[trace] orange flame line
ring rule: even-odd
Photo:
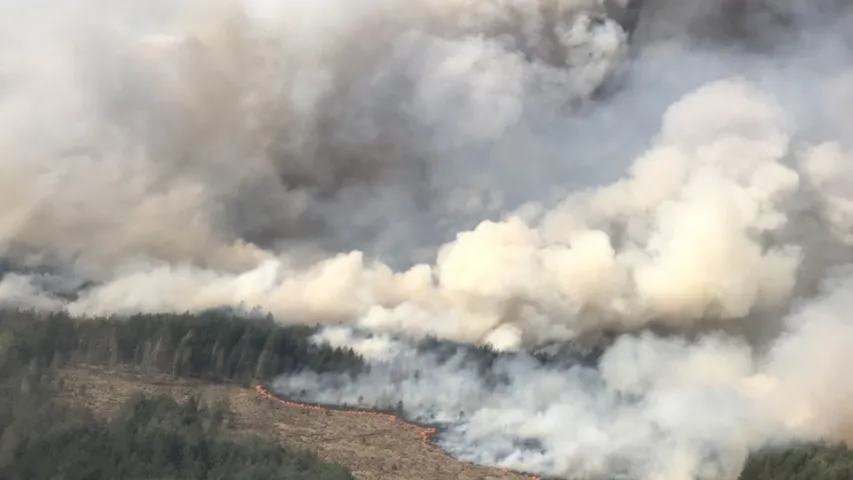
[[[433,437],[437,432],[437,428],[425,428],[405,421],[393,414],[366,410],[352,409],[334,410],[340,413],[355,415],[369,415],[388,418],[407,426],[415,426],[421,428],[420,436],[424,445],[431,450],[446,455],[448,454],[433,444]],[[288,401],[277,397],[265,389],[263,385],[258,385],[254,388],[260,395],[268,399],[276,402],[284,406],[301,408],[325,412],[332,409],[326,408],[315,404],[311,404]],[[540,477],[532,476],[528,476],[532,480],[542,480]],[[510,470],[506,468],[501,468],[502,471],[509,472]]]

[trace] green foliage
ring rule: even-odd
[[[63,313],[39,314],[27,311],[2,311],[0,315],[0,372],[9,360],[14,364],[35,361],[42,365],[61,365],[69,362],[102,365],[132,367],[147,373],[165,373],[185,377],[193,377],[216,381],[232,381],[248,384],[254,380],[305,369],[317,372],[336,371],[358,372],[364,365],[362,359],[351,350],[315,345],[310,339],[316,329],[305,326],[282,326],[269,319],[247,319],[221,312],[211,311],[196,315],[182,314],[135,315],[128,317],[77,319]]]
[[[264,439],[239,437],[222,428],[222,420],[228,413],[220,405],[206,406],[192,396],[182,404],[167,396],[148,397],[139,393],[124,404],[117,418],[107,422],[96,419],[89,410],[61,405],[53,399],[49,374],[25,369],[25,373],[5,378],[0,390],[0,479],[135,479],[148,478],[171,479],[236,479],[349,480],[353,478],[343,467],[323,461],[309,453],[285,449]]]
[[[137,316],[124,319],[75,319],[63,314],[38,315],[31,312],[8,311],[0,313],[0,479],[118,479],[312,479],[343,480],[353,478],[343,467],[325,462],[306,452],[285,449],[264,439],[239,437],[221,426],[229,413],[220,405],[208,406],[191,397],[181,405],[171,398],[136,395],[124,404],[118,416],[109,423],[98,419],[89,410],[65,405],[55,400],[51,368],[71,362],[131,367],[155,372],[245,382],[257,376],[308,368],[318,370],[358,370],[362,360],[351,352],[315,346],[310,340],[312,330],[305,327],[282,327],[270,321],[248,320],[222,314]]]
[[[309,453],[287,450],[259,438],[239,438],[221,428],[226,413],[222,408],[204,406],[193,397],[181,405],[167,397],[135,396],[125,404],[117,418],[109,422],[98,421],[89,410],[62,405],[54,400],[50,374],[53,367],[77,363],[129,368],[148,373],[161,373],[248,384],[256,379],[299,370],[358,372],[363,366],[362,359],[351,351],[315,345],[310,339],[315,329],[303,326],[281,326],[268,319],[245,319],[217,311],[196,315],[141,315],[119,318],[76,319],[62,313],[42,314],[26,311],[1,311],[0,316],[0,478],[7,479],[240,479],[344,480],[353,478],[343,467],[321,461]]]
[[[853,479],[853,452],[843,444],[830,445],[826,444],[801,444],[784,448],[768,449],[754,454],[749,458],[745,467],[738,480],[846,480]]]

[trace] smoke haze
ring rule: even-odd
[[[330,325],[320,340],[357,347],[374,365],[358,382],[306,375],[279,379],[278,390],[319,401],[384,406],[403,400],[410,417],[449,423],[441,445],[466,460],[576,478],[623,474],[640,480],[735,479],[749,450],[796,439],[849,438],[853,419],[843,367],[853,338],[848,311],[853,218],[851,138],[853,14],[844,2],[649,0],[365,0],[172,2],[0,0],[0,252],[3,262],[0,298],[2,306],[66,310],[79,315],[199,310],[220,307],[269,310],[279,321]],[[500,361],[503,384],[489,384],[463,361],[441,361],[411,343],[424,336],[521,352]],[[524,351],[561,342],[595,342],[616,335],[595,366],[538,366]]]

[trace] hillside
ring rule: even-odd
[[[44,454],[59,455],[81,468],[96,468],[98,473],[84,478],[116,478],[109,473],[121,468],[139,478],[174,478],[174,471],[185,477],[184,466],[226,472],[239,462],[258,466],[247,478],[282,478],[268,469],[265,455],[275,456],[274,471],[296,467],[305,475],[313,468],[334,471],[338,462],[357,479],[524,479],[520,474],[461,463],[422,442],[423,429],[396,420],[393,416],[355,413],[285,405],[263,397],[253,388],[278,373],[300,371],[349,373],[356,376],[372,367],[351,350],[315,344],[311,327],[282,326],[269,319],[248,319],[217,311],[194,315],[139,315],[126,318],[73,318],[61,313],[45,315],[22,311],[4,311],[0,313],[0,374],[3,380],[0,450],[0,468],[18,470],[44,467]],[[843,445],[817,443],[762,450],[750,455],[740,480],[841,480],[853,478],[853,452]],[[205,409],[226,402],[224,429],[208,431]],[[486,348],[469,351],[483,375],[490,375],[490,367],[499,354]],[[143,471],[149,458],[160,461],[158,474],[151,476]],[[153,420],[138,412],[139,405],[160,408]],[[417,347],[439,351],[458,347],[428,342]],[[54,478],[51,471],[3,478]],[[181,442],[180,435],[203,447],[198,453]],[[540,361],[595,361],[587,359],[541,357]],[[70,410],[65,412],[50,403],[58,402]],[[229,459],[232,445],[239,459]],[[83,453],[88,460],[73,460]],[[19,462],[22,452],[30,456]],[[102,454],[101,446],[112,451]]]
[[[470,480],[506,480],[527,479],[523,475],[461,463],[424,445],[418,427],[406,425],[388,418],[356,415],[333,411],[326,412],[282,406],[259,396],[255,390],[234,385],[212,384],[164,375],[145,376],[128,372],[94,367],[61,368],[57,373],[60,396],[65,401],[91,408],[99,414],[108,417],[116,415],[121,404],[139,390],[149,395],[166,394],[180,401],[192,395],[215,401],[226,400],[234,416],[229,421],[229,428],[242,433],[257,435],[276,440],[288,446],[312,451],[322,458],[339,463],[350,469],[354,477],[363,480],[416,480],[432,478]]]

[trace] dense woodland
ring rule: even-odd
[[[831,445],[825,444],[805,444],[784,448],[768,450],[752,455],[740,476],[740,480],[853,480],[853,452],[846,446],[842,444]]]
[[[314,346],[307,340],[312,330],[302,327],[282,328],[267,320],[246,320],[216,312],[198,316],[158,316],[78,321],[62,314],[39,315],[28,312],[3,312],[0,316],[0,478],[13,480],[68,479],[112,480],[117,479],[209,479],[344,480],[353,478],[344,467],[323,461],[309,453],[290,450],[268,440],[243,436],[223,428],[222,420],[229,415],[224,405],[206,405],[193,397],[181,405],[169,397],[146,397],[139,394],[124,404],[117,418],[107,421],[84,408],[69,406],[57,401],[53,387],[52,370],[70,363],[96,364],[221,381],[250,382],[255,376],[270,376],[273,372],[309,368],[322,371],[331,369],[348,370],[361,368],[361,359],[350,352]]]
[[[222,409],[192,400],[182,406],[167,398],[133,398],[123,408],[120,417],[108,423],[94,418],[91,412],[58,404],[51,398],[50,371],[68,364],[90,364],[145,372],[244,384],[266,380],[278,374],[301,370],[350,372],[356,374],[367,366],[353,351],[316,345],[310,339],[316,330],[303,326],[282,326],[267,318],[242,318],[222,310],[193,315],[141,315],[118,318],[75,319],[62,313],[42,314],[20,311],[0,312],[0,390],[0,478],[19,479],[63,478],[68,479],[136,478],[337,479],[351,478],[345,470],[304,453],[288,451],[258,439],[235,438],[221,429]],[[853,452],[843,445],[806,444],[759,452],[751,456],[739,480],[853,480]],[[417,347],[448,358],[462,348],[483,374],[489,375],[495,361],[504,355],[487,348],[473,348],[427,340]],[[595,362],[596,352],[562,352],[535,356],[542,364],[557,361]],[[43,462],[47,455],[56,461]]]
[[[0,479],[37,480],[43,479],[94,480],[134,479],[349,480],[353,478],[344,467],[324,461],[309,453],[290,450],[268,440],[238,435],[223,428],[223,420],[229,414],[225,406],[207,405],[192,397],[182,404],[166,396],[148,397],[138,394],[123,405],[117,418],[107,421],[96,417],[87,409],[68,406],[56,401],[49,372],[42,372],[37,368],[24,368],[20,374],[5,376],[0,387]]]
[[[268,318],[241,318],[223,311],[212,311],[194,315],[139,315],[120,318],[98,318],[79,320],[62,313],[37,314],[24,311],[0,313],[0,369],[9,357],[21,362],[57,367],[67,364],[87,364],[129,368],[150,373],[164,373],[182,377],[200,378],[212,381],[229,381],[249,385],[252,381],[302,369],[317,371],[349,371],[355,373],[364,366],[362,359],[350,350],[335,349],[315,344],[309,340],[316,330],[305,326],[280,326]]]

